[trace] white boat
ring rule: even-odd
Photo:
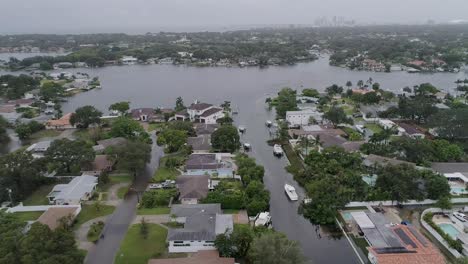
[[[251,144],[249,143],[244,143],[243,146],[245,150],[250,150],[251,148]]]
[[[240,131],[238,132],[245,133],[246,129],[244,126],[239,126],[238,130]]]
[[[275,144],[273,148],[273,154],[276,156],[282,156],[283,154],[283,150],[279,144]]]
[[[298,196],[294,187],[288,184],[285,184],[284,187],[286,193],[291,201],[296,201],[298,200]]]
[[[270,212],[260,212],[256,217],[254,222],[254,226],[263,226],[267,227],[270,226],[271,222],[271,217],[269,213]]]
[[[266,124],[267,127],[271,127],[272,125],[272,121],[268,120],[267,120],[265,124]]]

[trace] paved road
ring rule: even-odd
[[[114,212],[107,220],[105,228],[103,232],[104,238],[100,239],[96,246],[90,249],[84,263],[91,264],[109,264],[113,263],[116,254],[131,222],[135,219],[136,207],[138,200],[136,192],[130,192]],[[154,134],[152,137],[153,141],[151,162],[147,164],[145,170],[142,174],[138,175],[136,180],[132,187],[142,192],[145,190],[148,181],[153,175],[159,163],[159,160],[163,153],[162,149],[157,146]]]
[[[239,116],[235,117],[236,124],[246,126],[247,130],[245,134],[241,136],[241,142],[248,142],[252,144],[252,149],[248,154],[256,158],[257,162],[265,167],[265,174],[264,181],[271,194],[270,205],[270,212],[272,216],[273,227],[278,231],[285,233],[289,239],[299,241],[305,255],[310,263],[332,264],[339,263],[359,263],[356,256],[348,242],[344,237],[340,238],[331,236],[321,229],[316,232],[316,227],[297,213],[299,203],[289,201],[284,191],[284,185],[286,182],[293,185],[296,189],[300,198],[304,198],[304,191],[294,180],[292,175],[286,172],[284,168],[287,164],[286,158],[279,159],[273,156],[271,147],[265,144],[269,137],[268,129],[264,124],[266,120],[274,120],[274,112],[267,112],[264,102],[265,98],[260,98],[256,103],[251,106],[246,106],[240,110]]]

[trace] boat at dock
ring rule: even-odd
[[[281,157],[284,153],[282,148],[279,144],[275,144],[273,148],[273,154],[276,156]]]
[[[271,127],[273,123],[271,122],[273,121],[267,120],[265,123],[265,124],[267,127]]]
[[[295,189],[292,185],[286,184],[285,183],[284,188],[286,193],[291,201],[296,201],[298,200],[298,196]]]
[[[238,128],[239,132],[243,134],[244,133],[246,132],[246,128],[243,126],[239,126]]]

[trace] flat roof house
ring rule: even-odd
[[[312,118],[317,122],[322,122],[323,118],[323,114],[317,111],[316,111],[309,109],[310,110],[296,111],[287,111],[286,114],[286,120],[290,128],[291,127],[300,127],[309,125],[310,123],[311,118]]]
[[[228,232],[229,234],[233,229],[233,220],[232,215],[213,213],[207,210],[205,211],[196,205],[184,205],[187,209],[192,206],[196,206],[198,211],[186,217],[184,225],[184,228],[169,229],[167,240],[169,243],[169,253],[196,252],[203,250],[215,250],[214,241],[217,235]]]
[[[67,184],[59,184],[55,186],[52,190],[47,196],[50,204],[64,205],[68,205],[79,204],[83,201],[89,200],[92,196],[96,188],[98,182],[98,178],[93,176],[86,175],[82,175],[74,178]]]

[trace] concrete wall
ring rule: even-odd
[[[214,247],[214,243],[207,243],[207,242],[203,240],[201,241],[183,241],[183,243],[174,243],[174,241],[169,241],[169,252],[172,253],[184,253],[197,252],[201,250],[212,250],[217,249]],[[182,244],[186,246],[174,246],[176,245],[180,245]]]
[[[29,206],[23,206],[21,202],[18,206],[7,209],[6,213],[24,212],[43,211],[45,211],[49,209],[49,208],[58,207],[58,208],[65,207],[78,207],[79,209],[77,212],[79,213],[81,210],[81,205],[49,205]]]

